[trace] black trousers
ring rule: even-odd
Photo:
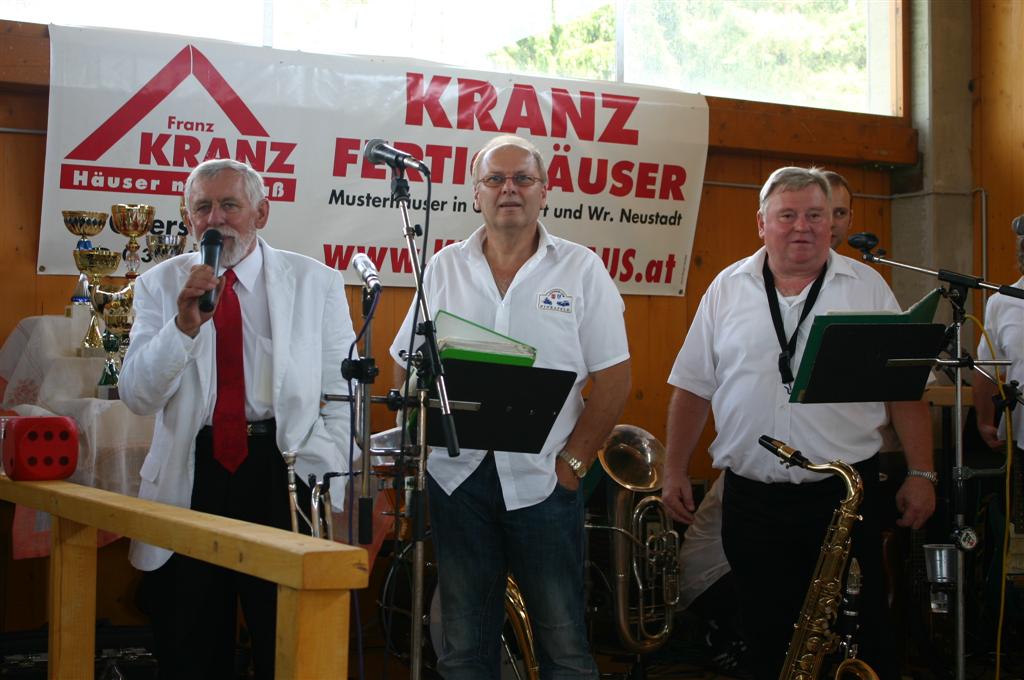
[[[735,575],[740,599],[740,615],[750,652],[750,668],[759,680],[776,680],[785,658],[796,621],[811,581],[832,515],[846,494],[841,479],[834,475],[823,476],[822,481],[802,484],[756,482],[726,471],[723,501],[722,537],[725,553]],[[871,665],[883,680],[900,677],[893,657],[882,560],[878,460],[874,457],[855,466],[864,482],[864,499],[858,511],[865,519],[856,523],[852,532],[851,558],[857,558],[863,575],[863,584],[860,600],[859,656]]]
[[[144,574],[139,603],[151,619],[161,680],[206,678],[224,680],[236,677],[235,660],[238,603],[240,602],[251,641],[256,678],[271,680],[274,675],[277,589],[275,584],[180,555],[175,553],[163,567]],[[290,507],[287,495],[286,468],[272,432],[249,436],[249,455],[232,475],[213,458],[211,429],[205,427],[196,438],[195,476],[191,504],[191,509],[290,530]],[[298,481],[300,508],[309,509],[309,487]]]

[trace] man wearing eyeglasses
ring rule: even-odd
[[[511,571],[521,588],[530,618],[542,678],[597,678],[597,670],[588,646],[583,617],[583,503],[578,484],[622,411],[630,389],[630,366],[621,297],[599,258],[588,249],[552,235],[537,219],[547,200],[545,163],[536,147],[526,139],[504,134],[487,143],[473,161],[474,203],[485,223],[462,242],[447,246],[431,259],[424,276],[425,295],[433,313],[445,310],[537,348],[536,366],[574,371],[576,382],[539,454],[463,449],[456,459],[439,452],[430,456],[428,485],[432,533],[437,556],[444,642],[439,654],[439,671],[448,680],[500,678],[500,646],[506,577]],[[409,347],[414,304],[391,348],[391,355],[402,365],[398,352]],[[585,404],[581,389],[590,381],[590,392]]]
[[[705,293],[668,379],[674,388],[668,412],[667,458],[663,498],[670,515],[678,521],[693,523],[695,511],[688,465],[709,413],[713,412],[717,435],[709,448],[714,467],[724,470],[721,534],[725,553],[736,579],[741,619],[750,649],[750,666],[758,679],[777,679],[832,515],[846,493],[838,477],[784,466],[757,442],[765,434],[801,450],[814,464],[844,459],[859,471],[864,485],[863,518],[853,529],[852,555],[858,559],[865,578],[861,603],[879,602],[884,585],[880,544],[879,451],[886,412],[884,403],[794,404],[789,401],[794,375],[802,357],[813,315],[846,310],[899,310],[895,297],[879,274],[864,264],[831,251],[830,187],[824,175],[816,169],[788,167],[775,170],[762,187],[756,225],[765,247],[720,272]],[[901,526],[920,528],[934,510],[935,498],[929,415],[926,404],[919,402],[890,402],[891,420],[904,446],[909,472],[895,499]],[[884,679],[900,677],[886,661],[884,617],[879,605],[877,618],[863,617],[860,632],[861,652]]]

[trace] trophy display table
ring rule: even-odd
[[[104,358],[76,356],[76,349],[88,325],[88,316],[80,315],[75,317],[51,316],[28,317],[21,321],[0,350],[0,384],[3,388],[2,408],[17,415],[30,416],[58,415],[72,417],[79,426],[79,456],[77,468],[69,480],[80,484],[135,496],[139,485],[138,473],[152,438],[154,417],[133,415],[119,400],[103,400],[94,398],[97,382],[104,368]],[[18,506],[15,511],[12,540],[15,559],[42,556],[49,554],[49,515]],[[110,534],[101,537],[101,546],[117,538]]]

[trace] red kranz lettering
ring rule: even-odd
[[[423,113],[426,111],[433,126],[439,128],[452,128],[451,123],[440,101],[441,97],[451,81],[451,77],[441,76],[433,76],[425,91],[423,87],[424,75],[420,73],[407,72],[406,79],[406,125],[423,126]]]
[[[497,105],[497,92],[493,85],[486,81],[459,78],[458,83],[459,87],[458,102],[457,127],[461,129],[470,130],[474,129],[474,119],[478,124],[481,131],[497,132],[498,128],[489,112]]]
[[[513,88],[502,122],[501,131],[508,134],[513,134],[522,128],[528,129],[531,134],[538,136],[546,136],[547,134],[542,112],[536,91],[532,86],[523,84],[516,84]]]
[[[604,142],[634,145],[638,144],[638,131],[634,129],[629,129],[625,127],[638,103],[640,98],[611,94],[602,94],[602,107],[615,111],[598,140]]]

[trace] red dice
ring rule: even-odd
[[[78,455],[78,431],[75,421],[68,417],[53,416],[49,417],[7,417],[3,435],[2,459],[4,472],[14,481],[31,481],[64,479],[70,476],[76,468]]]

